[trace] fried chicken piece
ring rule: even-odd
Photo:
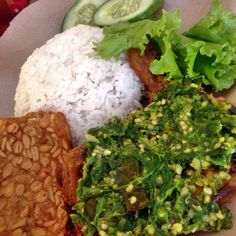
[[[231,178],[230,180],[225,182],[224,184],[218,192],[216,196],[215,197],[215,201],[216,201],[221,204],[223,204],[230,203],[232,200],[234,196],[235,198],[236,192],[236,161],[234,161],[231,163],[231,167],[230,172]]]
[[[151,43],[149,43],[146,48],[145,52],[143,56],[140,55],[140,50],[138,49],[132,48],[128,50],[128,60],[131,67],[135,72],[139,78],[144,84],[148,91],[149,102],[153,101],[152,100],[152,97],[155,96],[158,91],[168,86],[168,82],[164,80],[164,75],[153,75],[149,69],[150,63],[154,61],[155,59],[159,59],[159,57],[156,51]]]
[[[84,162],[87,149],[85,145],[81,145],[69,151],[69,152],[65,157],[64,155],[63,176],[63,193],[65,201],[67,205],[68,209],[71,209],[72,207],[77,201],[78,200],[76,194],[78,180],[82,177],[82,169]],[[76,223],[74,227],[75,232],[75,235],[79,236],[83,236],[80,226]]]
[[[236,195],[236,176],[232,176],[232,178],[224,184],[215,197],[215,201],[221,204],[223,204],[230,203],[235,195]]]
[[[62,174],[63,156],[71,147],[71,140],[70,131],[64,115],[62,113],[44,112],[31,113],[23,117],[15,118],[0,118],[0,235],[23,235],[42,236],[66,235],[67,231],[66,227],[68,218],[64,202],[62,190]]]
[[[64,157],[63,174],[63,193],[65,200],[65,201],[68,205],[69,206],[73,206],[77,201],[76,191],[77,187],[78,180],[82,177],[82,169],[84,162],[84,158],[87,149],[85,145],[81,145],[69,151],[69,153]]]
[[[214,200],[220,204],[223,204],[230,203],[235,195],[236,195],[236,162],[232,162],[231,165],[230,176],[231,174],[231,179],[227,181],[225,181],[217,193],[214,197]],[[203,172],[203,174],[206,178],[210,179],[218,170],[213,168],[209,168]],[[203,188],[202,187],[198,187],[195,193],[195,197],[199,197],[203,190]]]

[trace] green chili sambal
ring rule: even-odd
[[[113,117],[107,125],[89,130],[87,137],[87,155],[83,170],[83,177],[79,180],[77,192],[78,203],[73,207],[77,213],[71,216],[74,223],[79,223],[82,227],[84,235],[92,236],[97,231],[100,236],[147,235],[155,235],[159,236],[185,234],[200,231],[207,231],[214,232],[232,227],[231,214],[227,208],[217,203],[214,199],[221,186],[231,178],[229,171],[233,156],[236,151],[236,116],[231,105],[225,102],[221,102],[200,90],[195,84],[182,87],[177,83],[172,83],[169,87],[159,92],[153,103],[145,108],[131,112],[127,117],[121,118]]]

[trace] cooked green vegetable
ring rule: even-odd
[[[172,82],[169,87],[159,92],[157,98],[146,108],[134,111],[124,118],[112,118],[108,124],[102,127],[91,129],[88,136],[91,141],[87,142],[88,151],[86,161],[83,168],[83,176],[79,181],[77,191],[78,202],[74,207],[78,214],[71,215],[74,223],[81,223],[84,235],[92,236],[97,230],[100,235],[122,236],[127,235],[155,235],[159,236],[185,234],[200,231],[210,231],[214,232],[232,227],[230,211],[213,200],[214,196],[225,181],[230,179],[229,170],[232,156],[236,151],[236,116],[231,111],[232,106],[224,102],[219,102],[211,96],[201,91],[195,83],[183,87],[180,83]],[[210,174],[206,173],[210,170]]]
[[[149,17],[162,5],[163,1],[164,0],[110,0],[106,2],[95,12],[95,13],[93,17],[93,22],[97,25],[103,26],[106,25],[111,25],[124,21],[136,21],[144,19]]]
[[[92,18],[94,13],[100,5],[102,5],[106,0],[79,0],[75,2],[75,3],[69,10],[64,18],[61,31],[64,31],[79,24],[91,24],[92,22]]]
[[[221,6],[219,0],[214,0],[212,8],[206,17],[195,26],[183,34],[179,34],[178,30],[180,26],[180,19],[178,13],[170,13],[163,10],[163,16],[158,20],[148,20],[132,23],[124,23],[104,28],[105,37],[100,43],[96,44],[96,49],[103,59],[116,58],[122,53],[126,51],[130,48],[139,48],[143,54],[147,42],[151,39],[159,47],[161,56],[160,60],[154,60],[149,67],[153,74],[165,74],[167,80],[183,79],[187,82],[192,82],[200,84],[211,85],[217,91],[228,88],[232,86],[236,77],[236,17]]]

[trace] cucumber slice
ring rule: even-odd
[[[136,21],[144,19],[148,17],[152,14],[162,5],[163,1],[164,0],[111,0],[106,2],[97,9],[93,16],[93,22],[97,25],[103,26],[106,25],[110,25],[115,24],[122,21]]]
[[[91,24],[92,22],[92,17],[94,13],[100,5],[101,5],[108,0],[78,0],[69,10],[65,16],[62,24],[61,31],[65,31],[65,30],[75,26],[79,24]]]

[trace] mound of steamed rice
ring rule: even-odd
[[[84,135],[89,128],[99,126],[107,122],[111,116],[121,116],[125,115],[134,109],[140,106],[139,102],[141,97],[142,85],[130,67],[124,54],[118,61],[113,60],[105,61],[98,56],[94,49],[94,43],[102,40],[103,36],[102,29],[92,26],[80,25],[61,34],[57,35],[40,48],[35,50],[22,67],[15,97],[15,115],[23,115],[31,111],[44,110],[59,111],[63,112],[66,116],[71,128],[73,139],[75,144],[83,140]]]

